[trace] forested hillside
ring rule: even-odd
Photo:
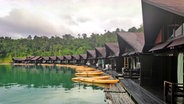
[[[115,31],[113,32],[107,32],[104,34],[98,35],[100,34],[93,34],[89,37],[86,36],[86,34],[78,35],[78,37],[76,38],[69,34],[65,34],[62,38],[60,37],[54,36],[50,38],[44,36],[40,37],[36,36],[33,37],[29,36],[28,38],[24,39],[19,39],[15,40],[8,37],[0,37],[0,56],[1,58],[8,57],[15,57],[34,56],[57,56],[64,55],[81,54],[87,52],[85,51],[89,49],[93,49],[96,47],[100,47],[104,46],[104,43],[109,42],[117,42],[116,33]]]
[[[22,39],[12,39],[9,37],[0,37],[0,63],[3,62],[10,62],[12,58],[12,57],[16,57],[35,56],[57,56],[68,55],[81,54],[86,53],[86,50],[93,49],[95,49],[95,47],[103,47],[105,43],[110,42],[117,42],[117,38],[116,33],[120,31],[124,31],[117,28],[116,30],[111,32],[106,30],[104,34],[91,34],[90,37],[87,37],[87,34],[78,34],[78,37],[74,37],[70,34],[66,34],[62,36],[64,37],[53,36],[50,38],[49,38],[45,36],[38,37],[40,36],[34,36],[32,37],[31,35],[26,38]],[[132,32],[143,31],[142,27],[141,25],[139,29],[137,29],[134,27],[131,28],[127,31]]]

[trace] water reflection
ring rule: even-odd
[[[70,68],[53,66],[18,66],[4,65],[0,65],[0,87],[10,88],[13,86],[17,85],[21,86],[25,86],[28,88],[44,88],[53,87],[55,88],[60,87],[67,88],[64,90],[69,90],[74,87],[81,87],[84,89],[86,89],[86,87],[92,87],[92,89],[103,89],[93,84],[77,83],[76,83],[71,80],[74,76],[75,72],[75,70]]]
[[[55,66],[17,66],[5,65],[7,66],[0,65],[0,104],[40,104],[44,103],[49,104],[72,104],[70,103],[79,104],[104,104],[104,97],[103,88],[92,85],[89,85],[81,83],[76,83],[71,80],[74,77],[75,71],[74,69],[57,67]]]
[[[63,88],[70,89],[74,87],[74,85],[72,81],[71,80],[74,76],[75,71],[72,69],[68,68],[64,68],[53,66],[0,66],[0,86],[4,86],[8,88],[16,84],[22,85],[26,85],[29,88],[33,87],[36,88],[56,87],[62,85]]]

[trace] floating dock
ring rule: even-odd
[[[112,87],[109,88],[105,88],[104,91],[106,99],[107,104],[135,104],[128,94],[122,86],[121,83],[117,83],[110,86]]]

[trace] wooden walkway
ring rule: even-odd
[[[113,85],[109,88],[104,89],[105,94],[106,98],[106,100],[107,104],[134,104],[134,103],[130,97],[120,83],[118,83]]]
[[[130,79],[122,79],[121,81],[125,89],[130,95],[131,96],[133,97],[138,104],[165,104],[162,100],[158,98],[148,91],[143,88],[139,85]]]
[[[105,73],[107,73],[113,77],[113,78],[117,78],[118,80],[118,77],[122,77],[122,74],[115,72],[117,71],[111,70],[109,70]]]

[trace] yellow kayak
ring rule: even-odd
[[[84,82],[96,83],[105,84],[114,84],[118,82],[120,80],[112,80],[98,79],[80,79]]]
[[[89,85],[93,85],[103,88],[110,88],[112,86],[109,84],[105,84],[93,83],[83,82],[81,83]]]
[[[89,72],[83,72],[81,73],[76,73],[75,76],[88,76],[86,77],[91,76],[99,76],[105,73],[103,72],[91,72],[93,73]]]
[[[108,79],[112,76],[96,76],[92,77],[88,77],[90,78],[99,79]]]
[[[83,81],[80,79],[92,79],[90,78],[95,79],[109,79],[111,77],[109,76],[96,76],[92,77],[76,77],[71,79],[74,81]]]
[[[88,71],[82,70],[76,70],[76,72],[81,73],[86,72],[90,73],[97,72],[102,72],[104,71],[98,70],[90,71],[86,70]]]
[[[93,68],[85,67],[87,68],[83,67],[85,68],[80,67],[75,69],[76,70],[82,70],[91,71],[95,70],[97,69]]]

